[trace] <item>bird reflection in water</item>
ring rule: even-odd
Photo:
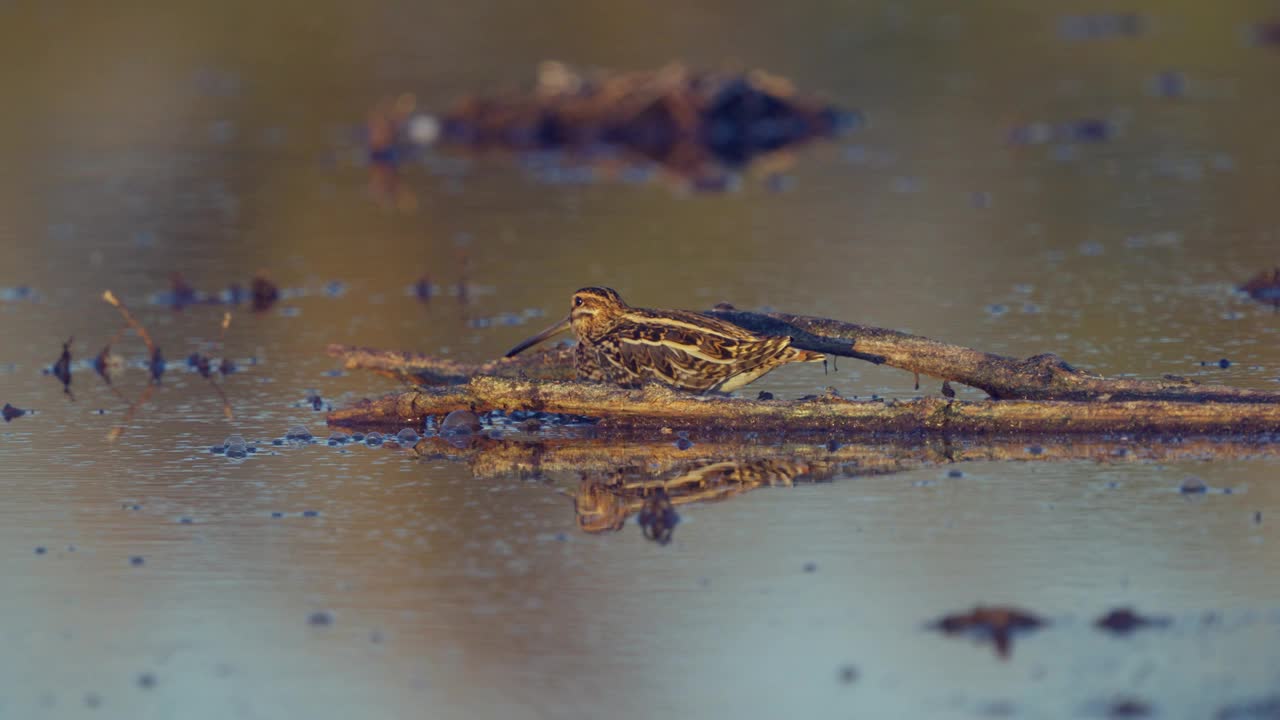
[[[709,461],[681,466],[658,475],[648,474],[640,467],[629,467],[609,473],[584,477],[573,500],[579,528],[589,534],[619,531],[631,515],[636,514],[646,538],[664,545],[669,543],[679,518],[675,506],[692,503],[720,501],[759,487],[774,486],[789,486],[804,478],[815,481],[829,477],[834,470],[825,463],[778,458],[763,459]]]

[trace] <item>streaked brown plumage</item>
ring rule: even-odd
[[[579,377],[631,387],[651,380],[698,393],[710,391],[730,392],[755,380],[786,362],[823,362],[824,355],[791,347],[789,337],[760,337],[727,322],[683,310],[654,310],[629,307],[612,288],[586,287],[574,293],[569,315],[561,322],[523,342],[507,353],[508,358],[565,330],[572,329],[579,342],[575,350],[575,367]]]

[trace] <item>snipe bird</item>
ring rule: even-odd
[[[561,332],[572,329],[578,340],[574,353],[578,378],[615,383],[630,388],[651,380],[698,393],[710,391],[729,392],[749,384],[780,365],[793,362],[824,362],[825,355],[791,347],[790,337],[760,337],[727,322],[683,310],[658,310],[629,307],[611,288],[587,287],[574,292],[569,314],[557,324],[517,345],[505,355],[510,357]]]

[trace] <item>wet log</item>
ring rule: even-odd
[[[1189,379],[1170,375],[1158,380],[1108,378],[1077,369],[1050,352],[1021,360],[897,331],[824,318],[783,313],[754,313],[722,305],[704,314],[728,321],[760,335],[790,336],[795,347],[828,354],[859,359],[974,387],[995,399],[1102,401],[1110,402],[1144,400],[1192,403],[1280,404],[1280,394],[1216,385],[1202,385]],[[477,375],[555,379],[572,379],[572,353],[562,348],[479,364],[412,354],[330,345],[327,353],[343,359],[348,369],[367,369],[405,381],[430,385],[462,383]]]
[[[1095,434],[1217,434],[1236,433],[1263,434],[1280,432],[1280,402],[1193,402],[1162,400],[1052,401],[1007,400],[974,402],[928,397],[911,401],[854,401],[834,396],[805,400],[783,401],[697,396],[654,385],[632,390],[585,382],[544,381],[476,376],[465,384],[413,390],[330,412],[329,424],[344,426],[420,425],[428,416],[442,416],[460,408],[478,412],[526,410],[600,418],[599,431],[624,434],[646,429],[715,429],[720,432],[774,431],[792,433],[821,433],[842,437],[886,433],[899,435],[916,433],[964,435],[998,433]]]
[[[825,318],[779,313],[753,313],[722,306],[707,313],[762,335],[786,335],[792,337],[793,345],[807,350],[864,359],[916,373],[967,385],[985,391],[994,399],[1109,401],[1158,400],[1176,402],[1257,403],[1280,403],[1280,394],[1221,386],[1202,385],[1183,377],[1165,376],[1161,381],[1107,378],[1073,367],[1051,352],[1022,359],[989,353],[906,333]]]

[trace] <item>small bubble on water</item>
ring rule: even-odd
[[[145,560],[143,556],[133,556],[129,558],[130,565],[136,567],[141,566],[145,564]]]
[[[677,439],[675,445],[678,449],[683,450],[687,450],[692,447],[694,443],[687,438],[683,437]]]
[[[948,478],[960,478],[964,477],[964,471],[954,469],[947,472]]]
[[[376,432],[372,432],[365,437],[365,444],[371,447],[375,447],[381,445],[384,439],[383,434]]]
[[[302,517],[311,518],[320,517],[320,512],[315,510],[307,510],[302,513]]]
[[[417,432],[411,428],[404,428],[396,435],[396,440],[403,445],[410,445],[417,442],[419,440],[419,436]]]
[[[37,555],[43,555],[47,553],[47,548],[43,546],[38,546],[34,548],[34,553]]]
[[[147,672],[140,674],[137,678],[137,684],[141,689],[148,690],[153,689],[157,684],[157,678],[153,673]]]

